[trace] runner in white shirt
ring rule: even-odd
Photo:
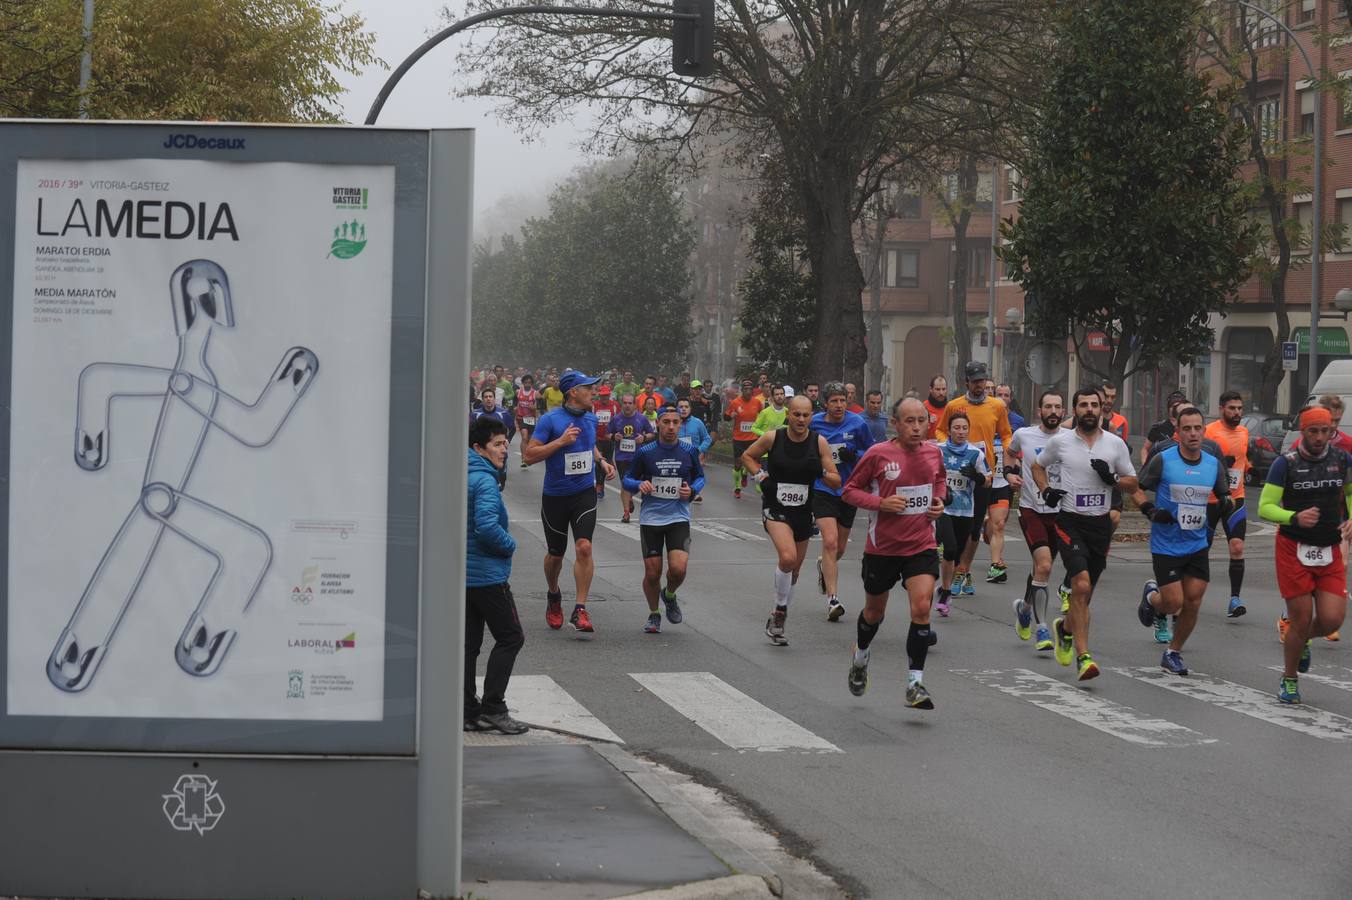
[[[1101,430],[1101,397],[1094,388],[1082,388],[1073,395],[1075,428],[1052,436],[1030,472],[1045,504],[1059,508],[1056,523],[1063,562],[1073,581],[1069,613],[1054,620],[1055,655],[1060,664],[1069,666],[1073,656],[1077,662],[1078,680],[1089,680],[1101,674],[1088,649],[1089,605],[1093,590],[1106,565],[1114,527],[1109,516],[1113,487],[1118,487],[1124,494],[1135,493],[1138,485],[1127,444],[1115,435]],[[1047,471],[1059,465],[1059,479],[1052,485]]]
[[[1031,469],[1033,463],[1039,460],[1049,440],[1059,433],[1064,411],[1063,397],[1058,391],[1044,391],[1038,405],[1039,425],[1017,429],[1011,441],[1005,471],[1011,486],[1020,489],[1019,522],[1033,560],[1033,572],[1028,576],[1023,598],[1014,600],[1013,605],[1016,621],[1016,631],[1021,641],[1030,639],[1032,623],[1036,621],[1036,650],[1046,652],[1053,648],[1051,630],[1044,620],[1048,611],[1048,587],[1058,544],[1056,529],[1057,510],[1043,503],[1035,485]],[[1053,482],[1059,480],[1059,466],[1048,471]]]

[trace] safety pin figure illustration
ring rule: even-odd
[[[318,359],[307,347],[287,349],[256,401],[244,402],[222,389],[207,357],[213,334],[235,327],[235,317],[227,273],[215,262],[198,259],[179,265],[169,281],[178,348],[173,368],[137,364],[96,362],[86,366],[79,376],[75,430],[75,463],[90,473],[108,466],[112,445],[112,403],[117,398],[154,398],[162,401],[138,498],[103,554],[47,663],[48,678],[62,691],[79,692],[90,686],[117,630],[140,589],[167,529],[211,558],[216,566],[175,647],[175,660],[188,675],[207,676],[218,671],[271,564],[273,552],[269,536],[258,527],[188,492],[189,482],[213,429],[254,450],[270,445],[318,373]]]

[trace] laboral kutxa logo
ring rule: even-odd
[[[172,793],[162,795],[164,813],[174,830],[183,832],[196,831],[199,836],[215,828],[225,812],[224,802],[216,790],[218,782],[201,773],[182,774],[178,779]]]
[[[330,655],[345,649],[356,649],[356,633],[352,632],[339,639],[315,638],[290,638],[287,643],[288,649],[299,650],[308,650],[319,655]]]
[[[350,222],[344,222],[339,226],[335,227],[333,238],[328,256],[336,257],[340,259],[350,259],[361,253],[367,244],[365,226],[354,219]]]

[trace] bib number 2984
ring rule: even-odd
[[[779,504],[788,507],[799,507],[806,504],[810,487],[807,485],[782,483],[777,486],[776,498]]]

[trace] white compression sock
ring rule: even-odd
[[[776,605],[780,607],[787,607],[791,601],[793,586],[791,572],[784,572],[776,568],[775,573],[775,587]]]

